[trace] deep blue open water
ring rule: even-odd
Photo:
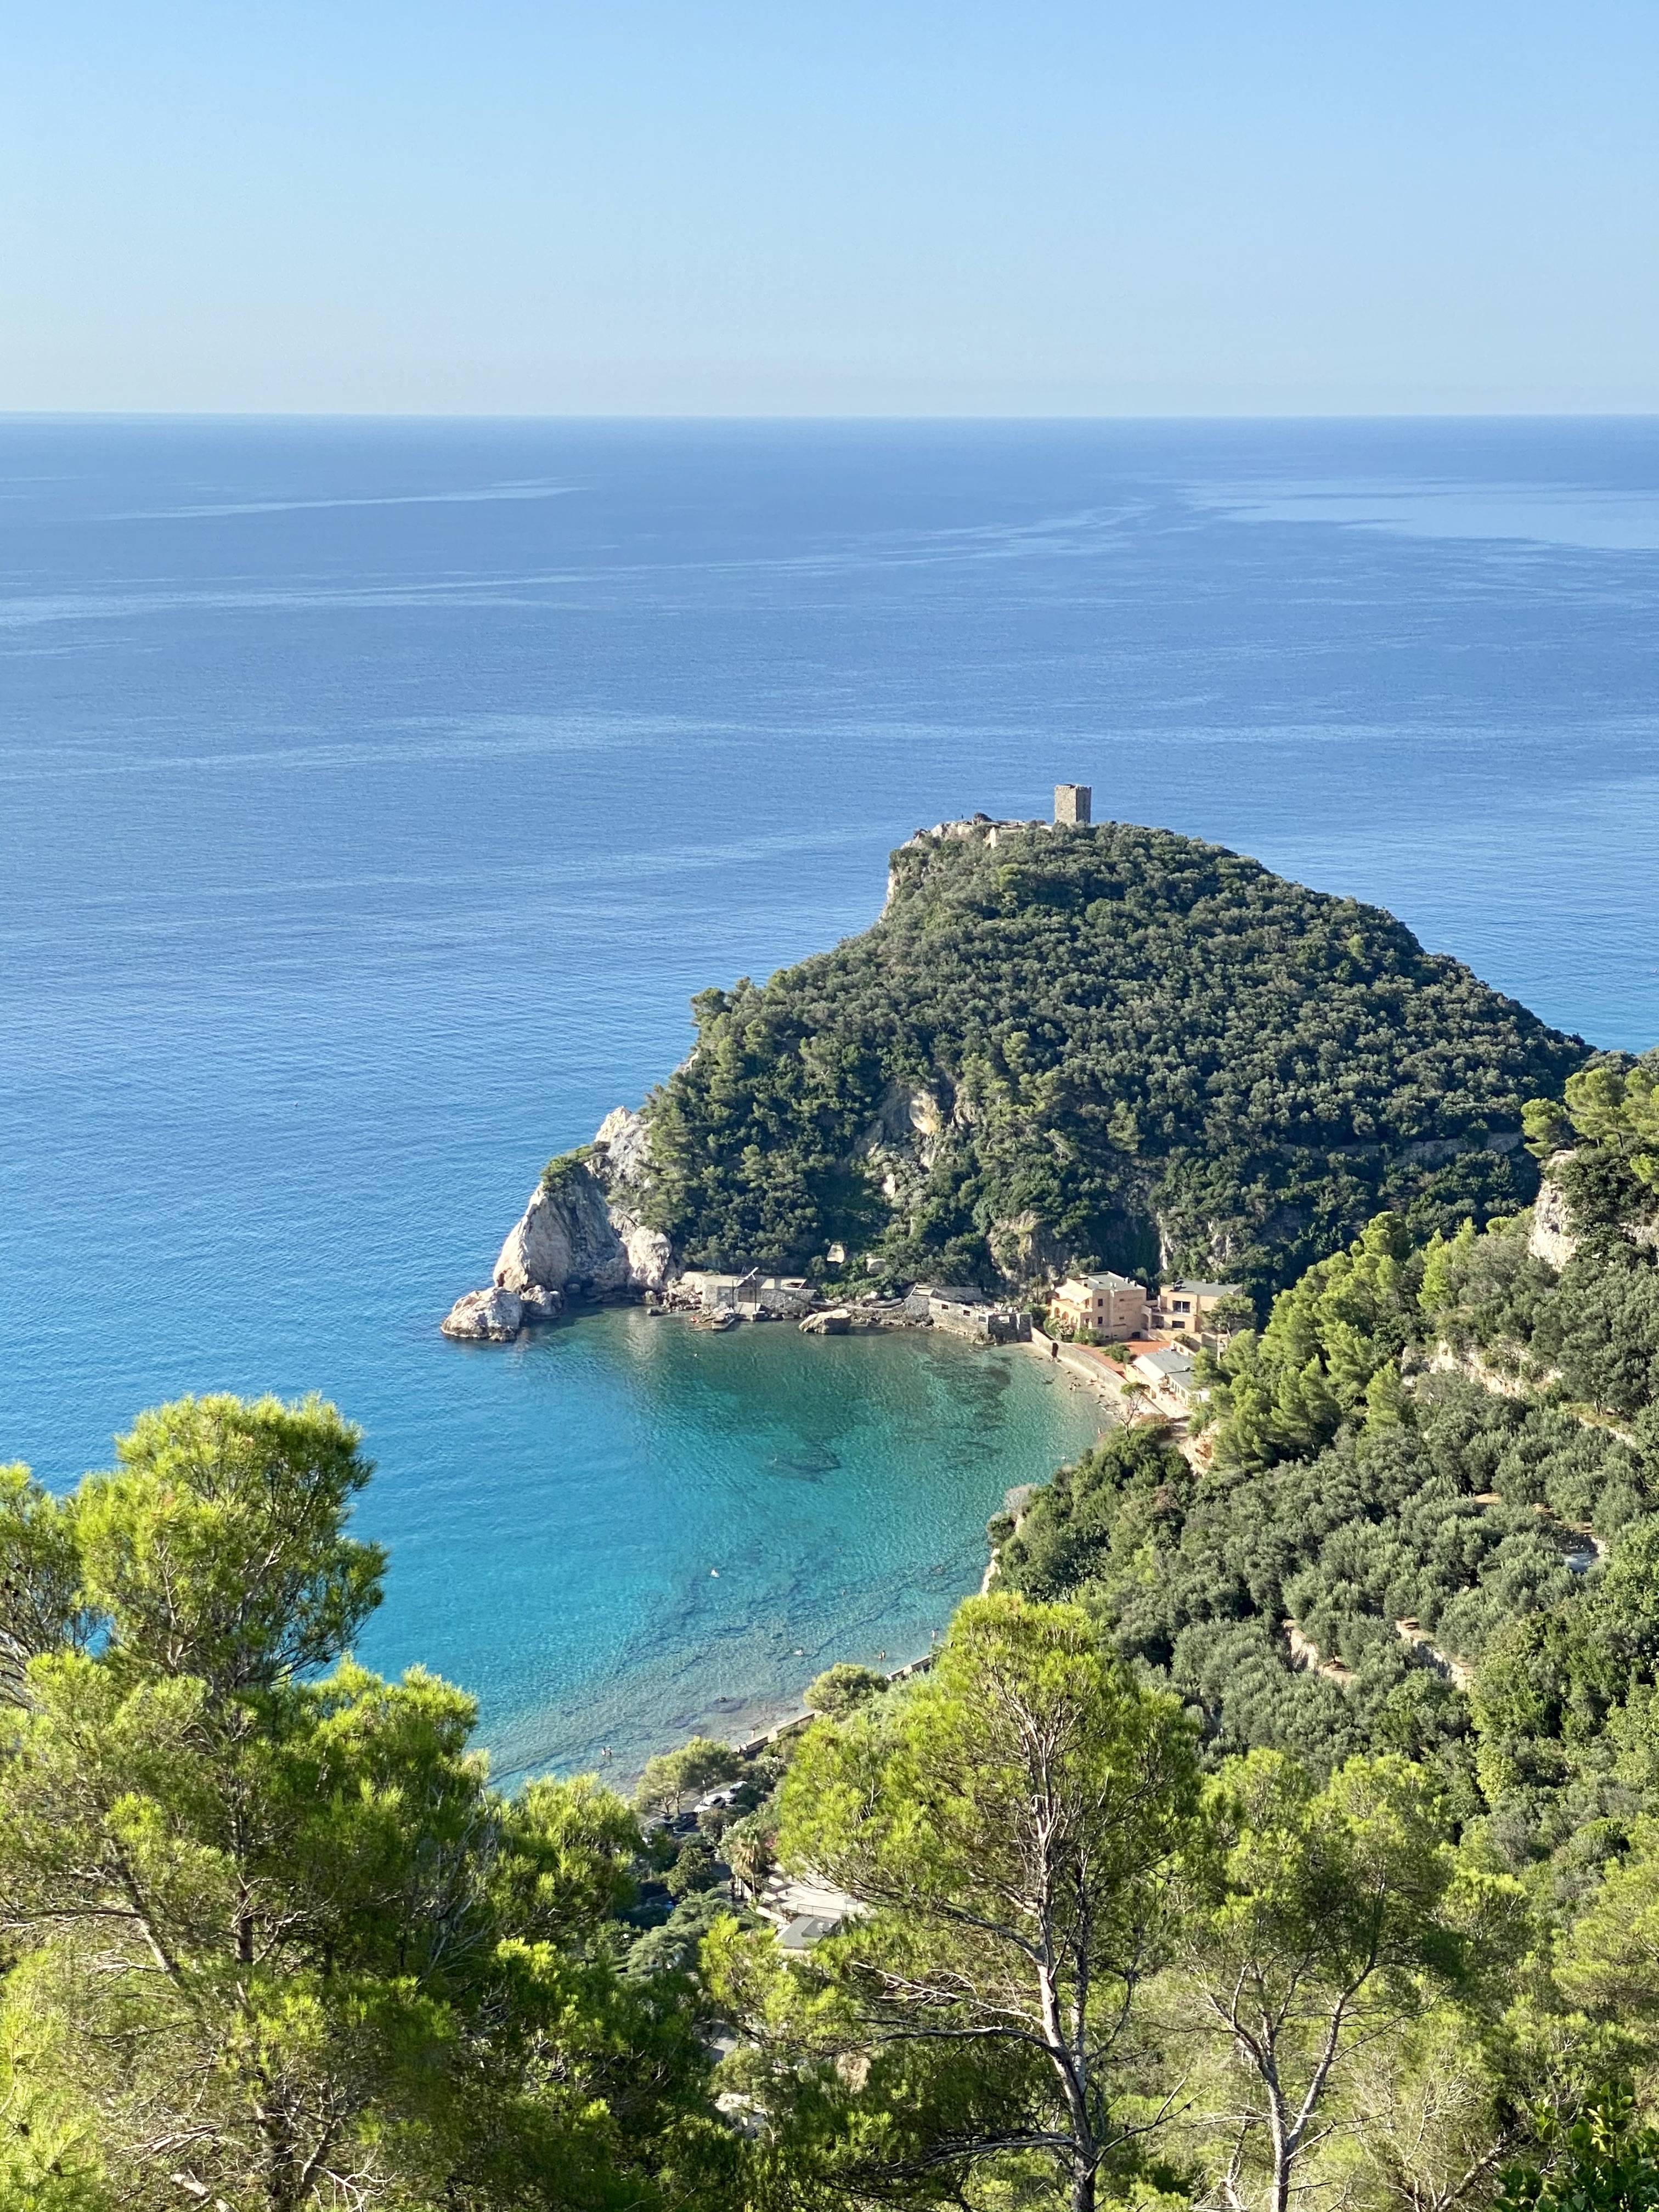
[[[388,1668],[421,1657],[477,1689],[501,1767],[630,1757],[699,1717],[737,1728],[833,1656],[910,1656],[979,1575],[986,1514],[1094,1432],[1093,1407],[1025,1358],[915,1342],[806,1343],[781,1328],[715,1340],[616,1312],[502,1352],[447,1346],[436,1321],[487,1269],[541,1164],[683,1054],[692,990],[778,966],[872,918],[890,844],[945,815],[1042,811],[1055,779],[1092,781],[1097,810],[1222,840],[1321,887],[1379,901],[1552,1020],[1607,1045],[1659,1040],[1659,424],[1599,423],[908,426],[11,422],[0,424],[0,1452],[70,1482],[142,1405],[185,1389],[323,1389],[363,1425],[380,1468],[361,1520],[392,1550],[389,1595],[362,1656]]]

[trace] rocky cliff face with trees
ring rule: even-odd
[[[1040,1282],[1081,1263],[1241,1276],[1258,1290],[1286,1281],[1388,1207],[1422,1231],[1516,1210],[1535,1194],[1538,1170],[1522,1146],[1521,1105],[1530,1096],[1556,1097],[1589,1048],[1545,1024],[1376,908],[1306,890],[1223,848],[1127,823],[1073,829],[969,823],[921,834],[894,854],[887,908],[872,928],[796,967],[698,997],[696,1049],[646,1104],[653,1158],[642,1214],[688,1262],[823,1273],[838,1245],[870,1276]]]
[[[686,1264],[892,1284],[931,1277],[1037,1289],[1079,1267],[1216,1274],[1270,1291],[1389,1207],[1421,1232],[1513,1211],[1537,1192],[1538,1170],[1522,1146],[1522,1102],[1554,1099],[1589,1052],[1443,955],[1432,955],[1383,910],[1310,891],[1219,847],[1131,824],[1064,828],[972,821],[921,833],[892,855],[886,907],[872,928],[769,980],[699,994],[696,1048],[635,1114],[617,1108],[589,1144],[550,1163],[485,1288],[459,1301],[445,1325],[454,1336],[507,1336],[575,1297],[653,1290]]]

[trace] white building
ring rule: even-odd
[[[1194,1362],[1192,1354],[1182,1347],[1171,1346],[1138,1354],[1132,1364],[1132,1371],[1148,1385],[1152,1399],[1160,1409],[1177,1416],[1188,1413],[1198,1395],[1194,1389],[1193,1380]]]

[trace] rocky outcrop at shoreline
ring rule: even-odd
[[[444,1334],[457,1339],[495,1341],[511,1341],[527,1322],[550,1319],[564,1307],[562,1294],[551,1290],[536,1290],[526,1297],[496,1285],[463,1295],[441,1324]]]
[[[444,1334],[459,1340],[501,1341],[514,1337],[526,1322],[553,1318],[571,1297],[594,1299],[660,1291],[667,1282],[673,1256],[668,1237],[645,1224],[640,1215],[650,1168],[649,1130],[641,1115],[620,1106],[605,1117],[591,1146],[555,1164],[539,1182],[500,1250],[490,1285],[459,1297],[441,1324]]]

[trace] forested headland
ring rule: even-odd
[[[1284,1283],[1388,1209],[1421,1235],[1524,1206],[1537,1182],[1521,1141],[1521,1106],[1533,1095],[1555,1098],[1589,1048],[1548,1027],[1377,908],[1314,892],[1225,849],[1158,830],[1108,823],[1091,829],[960,825],[964,835],[920,836],[893,854],[890,903],[872,928],[770,978],[700,995],[695,1052],[647,1103],[654,1176],[646,1214],[690,1263],[826,1273],[839,1249],[865,1279],[1035,1280],[1087,1264],[1242,1278],[1256,1291]]]

